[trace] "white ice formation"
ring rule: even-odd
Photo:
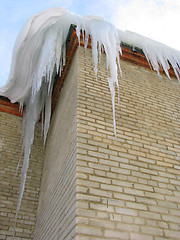
[[[54,76],[54,72],[61,73],[62,68],[65,63],[66,49],[66,40],[71,23],[76,25],[76,32],[79,39],[81,31],[85,31],[85,48],[90,34],[92,42],[92,55],[94,63],[94,69],[97,77],[97,66],[100,59],[102,46],[105,51],[108,67],[111,76],[108,80],[112,98],[114,125],[114,132],[116,136],[115,113],[115,85],[119,90],[118,83],[118,66],[120,70],[121,41],[123,42],[142,49],[147,59],[154,69],[159,73],[159,67],[162,66],[166,74],[170,78],[168,71],[171,64],[179,81],[180,71],[180,52],[170,48],[162,44],[131,32],[118,30],[111,24],[98,17],[81,17],[68,12],[62,8],[58,7],[44,11],[33,16],[29,20],[22,29],[15,43],[10,74],[8,82],[4,87],[0,89],[0,95],[7,97],[13,102],[19,102],[21,107],[26,106],[23,121],[23,145],[24,157],[23,166],[21,174],[21,183],[18,206],[16,214],[16,218],[19,211],[24,190],[27,171],[29,163],[29,157],[34,137],[34,132],[35,124],[38,120],[41,112],[42,114],[42,123],[44,127],[44,140],[45,142],[49,126],[51,113],[51,99]]]

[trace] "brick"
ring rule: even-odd
[[[122,222],[132,224],[133,223],[133,219],[132,216],[122,215]]]
[[[97,176],[92,176],[94,175],[91,176],[90,174],[89,179],[89,180],[101,183],[110,184],[111,184],[111,180],[108,178],[101,177]]]
[[[119,152],[119,156],[122,158],[128,159],[133,160],[131,159],[136,160],[137,159],[136,155],[134,155],[126,153]]]
[[[161,213],[168,214],[168,208],[165,208],[157,206],[149,206],[149,210],[153,212]]]
[[[77,180],[77,185],[84,186],[90,188],[88,187],[99,188],[100,184],[96,182],[88,180],[80,179]]]
[[[119,163],[117,162],[107,160],[101,159],[100,158],[99,163],[102,164],[112,166],[118,167],[119,165]]]
[[[159,206],[161,206],[167,208],[173,208],[177,209],[178,208],[176,203],[165,201],[163,201],[157,200]]]
[[[130,164],[134,165],[139,167],[148,168],[148,164],[147,163],[139,162],[138,160],[136,161],[130,160]]]
[[[96,212],[92,210],[85,209],[81,209],[79,208],[78,210],[78,207],[76,211],[78,216],[83,217],[90,218],[94,218],[96,216]]]
[[[95,172],[95,175],[105,177],[106,176],[106,172],[104,171],[98,170],[93,171]]]
[[[132,209],[124,208],[116,207],[115,210],[115,212],[123,215],[133,216],[137,216],[137,211]]]
[[[127,187],[133,187],[133,183],[127,181],[123,181],[114,179],[113,181],[112,179],[112,184],[120,186],[124,187],[122,186]]]
[[[88,189],[86,187],[78,186],[77,185],[76,189],[78,193],[87,193],[88,191]]]
[[[180,210],[175,209],[177,210],[171,209],[169,210],[171,215],[173,215],[180,216]]]
[[[151,174],[149,175],[158,175],[158,172],[157,171],[145,168],[140,168],[140,170],[141,172]],[[152,179],[153,181],[153,177],[155,176],[152,176]]]
[[[138,160],[142,161],[142,162],[154,164],[155,162],[155,161],[149,158],[142,157],[138,157]]]
[[[132,174],[134,176],[142,178],[148,179],[152,178],[150,176],[150,174],[145,174],[145,173],[133,171]]]
[[[173,191],[173,192],[175,196],[180,196],[180,192],[178,191]],[[178,189],[178,188],[177,187],[177,189]],[[171,193],[172,193],[172,192],[171,191]]]
[[[102,230],[102,228],[107,229],[114,229],[115,227],[115,223],[109,221],[105,221],[101,220],[101,221],[94,219],[90,219],[89,221],[89,225],[101,228]]]
[[[164,199],[164,195],[162,194],[155,193],[151,192],[145,192],[145,196],[150,198],[163,200]]]
[[[138,178],[138,182],[141,184],[148,185],[148,180],[142,178]]]
[[[115,239],[128,239],[128,235],[130,234],[120,231],[122,232],[119,231],[105,230],[104,235],[105,237]]]
[[[89,226],[84,226],[78,225],[76,228],[76,232],[79,234],[91,235],[94,236],[102,236],[102,232],[101,229]]]
[[[125,163],[129,163],[129,160],[126,158],[116,156],[110,155],[110,159],[114,161]]]
[[[140,227],[136,225],[128,224],[121,223],[117,223],[117,229],[122,230],[120,231],[134,232],[139,232],[140,231]]]
[[[156,228],[144,226],[141,227],[142,233],[143,233],[151,235],[159,236],[163,236],[163,230]]]
[[[144,225],[145,224],[145,220],[142,218],[135,217],[134,219],[134,223],[138,225]]]
[[[127,176],[128,181],[130,181],[134,183],[134,182],[138,182],[138,179],[140,179],[134,176]]]
[[[93,169],[104,170],[105,171],[109,171],[109,169],[110,167],[105,165],[92,163],[89,163],[89,167]]]
[[[77,178],[82,179],[87,179],[88,178],[86,174],[78,172],[76,174]]]
[[[129,165],[131,164],[127,165],[129,164],[120,163],[120,167],[123,168],[131,170],[133,170],[137,171],[139,168],[137,166]]]
[[[169,223],[170,229],[179,231],[179,224],[177,223]],[[166,229],[168,229],[168,226],[166,222],[167,227],[166,225]]]
[[[107,149],[107,145],[105,148],[100,147],[99,146],[98,151],[104,153],[111,155],[113,155],[117,156],[117,152],[115,151],[113,151],[109,149]]]
[[[97,163],[98,161],[98,159],[97,158],[88,156],[83,154],[82,156],[82,154],[78,154],[77,157],[77,158],[82,160],[87,164],[85,161],[89,162],[93,162]],[[78,149],[79,149],[79,148],[78,147]]]
[[[151,179],[155,181],[160,182],[169,183],[169,179],[167,178],[156,176],[152,176]]]
[[[133,209],[146,210],[148,210],[146,205],[138,203],[130,202],[126,202],[126,207]]]
[[[144,239],[149,240],[153,240],[153,236],[143,234],[139,233],[130,233],[130,239],[133,240],[146,240]]]
[[[170,179],[170,183],[177,185],[180,185],[180,181],[178,180]]]
[[[76,202],[76,206],[77,208],[88,209],[89,205],[89,203],[82,200],[83,201],[77,200]]]
[[[165,221],[176,223],[180,222],[180,217],[171,215],[162,215],[162,219]]]
[[[167,195],[165,195],[166,200],[170,202],[180,203],[180,198],[178,197],[171,196]]]
[[[81,148],[86,150],[90,150],[97,151],[97,147],[95,146],[93,146],[88,144],[78,143],[77,146],[79,148]],[[89,152],[90,151],[88,151],[88,152]],[[90,152],[91,154],[91,151]]]
[[[140,217],[151,219],[157,220],[161,220],[161,215],[153,212],[149,212],[145,211],[144,212],[140,212]]]
[[[151,191],[152,193],[153,189],[151,186],[141,184],[134,184],[134,188],[146,191]]]
[[[108,191],[97,189],[90,188],[89,191],[91,195],[101,196],[106,197],[112,197],[112,193],[109,191]]]
[[[129,188],[124,188],[124,192],[128,194],[136,195],[137,196],[144,196],[144,192],[140,190],[133,189]]]
[[[77,217],[76,221],[78,225],[79,224],[88,225],[89,224],[89,220],[86,218],[81,217]]]
[[[103,198],[102,201],[103,204],[106,204],[112,206],[110,205],[114,206],[123,207],[125,206],[124,201],[120,200],[107,198]]]
[[[77,200],[91,201],[96,202],[100,202],[100,197],[90,195],[84,194],[79,194],[78,192],[77,196]]]
[[[128,153],[132,154],[136,156],[146,157],[144,156],[146,156],[145,153],[139,151],[131,150],[132,149],[128,150]]]
[[[155,186],[154,190],[155,192],[163,194],[172,195],[173,195],[172,191],[167,189],[161,188],[156,188]]]
[[[103,219],[109,219],[109,213],[105,212],[97,212],[97,217]]]
[[[167,229],[168,228],[168,224],[165,222],[162,221],[157,224],[161,227],[159,228],[165,229],[166,228]]]
[[[89,174],[93,173],[93,169],[92,169],[88,167],[77,166],[77,170],[78,172],[89,173]]]
[[[114,198],[121,199],[122,200],[135,201],[135,197],[131,195],[122,193],[114,193],[113,196],[114,194]]]
[[[166,238],[167,237],[174,238],[175,239],[179,239],[179,231],[176,231],[164,230]]]
[[[90,208],[93,209],[100,211],[109,212],[114,213],[114,207],[110,206],[107,204],[103,205],[105,204],[98,204],[90,203]]]
[[[110,185],[105,184],[101,184],[101,189],[103,189],[115,192],[122,192],[122,187]]]
[[[121,168],[111,167],[111,171],[119,174],[130,175],[130,170],[123,169]]]

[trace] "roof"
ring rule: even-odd
[[[57,75],[55,76],[53,93],[52,96],[52,114],[57,104],[57,103],[63,84],[65,80],[75,53],[79,45],[83,47],[84,47],[84,40],[82,32],[81,31],[80,40],[80,44],[78,40],[78,39],[74,25],[71,25],[67,39],[66,44],[66,63],[61,73],[61,75]],[[121,44],[122,54],[120,58],[120,59],[152,70],[152,69],[144,54],[142,50],[133,46],[123,43]],[[17,103],[11,103],[9,99],[5,97],[0,96],[0,111],[2,112],[6,112],[15,115],[19,116],[23,116],[23,113],[19,111],[19,104]],[[173,70],[172,65],[169,71],[169,73],[171,77],[176,77],[176,76]],[[89,37],[87,48],[92,48],[91,43],[91,38]],[[164,73],[163,69],[162,68],[159,72]]]

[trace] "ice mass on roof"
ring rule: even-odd
[[[31,17],[24,26],[20,32],[15,44],[12,59],[11,68],[8,81],[6,85],[0,89],[0,95],[7,97],[13,102],[19,102],[21,107],[26,106],[25,112],[23,118],[23,130],[22,134],[23,138],[22,150],[24,153],[23,165],[21,175],[21,182],[19,198],[16,215],[16,220],[20,208],[24,190],[31,148],[33,142],[34,136],[35,123],[39,120],[40,115],[42,112],[42,123],[44,130],[44,142],[45,142],[49,127],[51,114],[51,98],[53,87],[55,73],[61,74],[61,70],[65,64],[66,50],[66,40],[71,24],[75,25],[78,38],[80,41],[81,30],[84,34],[85,49],[90,35],[91,39],[92,51],[92,56],[94,64],[94,71],[97,79],[97,67],[100,60],[102,47],[106,55],[107,67],[110,72],[110,78],[107,79],[111,93],[113,110],[114,133],[116,137],[115,104],[115,86],[119,92],[118,72],[121,73],[120,60],[122,42],[142,49],[149,63],[158,74],[161,66],[164,70],[169,79],[170,77],[168,71],[171,65],[179,82],[180,80],[180,52],[166,46],[160,43],[129,31],[122,31],[117,29],[110,23],[99,17],[89,16],[79,16],[71,13],[60,7],[50,9],[46,10]]]

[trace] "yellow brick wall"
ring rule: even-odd
[[[119,77],[120,91],[120,102],[118,106],[116,97],[116,107],[117,141],[114,136],[111,97],[107,80],[106,59],[103,54],[99,68],[97,82],[94,74],[91,50],[79,47],[65,82],[52,118],[45,149],[45,157],[38,209],[36,218],[36,210],[38,198],[39,184],[41,179],[42,159],[42,146],[40,138],[40,126],[38,126],[36,139],[32,154],[34,160],[30,160],[30,167],[26,185],[27,186],[17,226],[17,239],[54,240],[67,240],[71,239],[76,240],[134,239],[141,240],[171,240],[180,239],[180,136],[180,88],[176,80],[170,81],[164,75],[159,79],[156,73],[142,67],[121,61],[123,76]],[[18,184],[13,178],[19,157],[21,145],[19,141],[21,130],[22,118],[2,113],[1,118],[4,123],[1,131],[3,135],[1,142],[2,149],[0,153],[3,157],[1,170],[2,174],[2,181],[1,210],[1,224],[2,228],[0,238],[5,239],[12,239],[13,223],[17,202],[17,193],[20,181],[18,175]],[[35,232],[33,226],[36,220]]]
[[[18,162],[20,158],[21,148],[22,145],[20,141],[21,137],[22,125],[22,118],[11,114],[0,112],[0,239],[4,239],[9,240],[13,239],[12,235],[13,235],[14,222],[15,214],[18,202],[20,184],[20,180],[22,161],[16,179],[15,177],[16,169]],[[18,217],[16,229],[15,239],[32,239],[33,237],[39,194],[42,171],[43,161],[43,146],[41,138],[41,125],[39,122],[36,126],[36,130],[35,139],[32,149],[30,157],[30,163],[27,176],[26,184],[20,211]]]
[[[98,74],[98,81],[95,79],[91,54],[91,50],[87,49],[85,54],[83,47],[79,49],[78,107],[77,112],[77,217],[76,240],[102,239],[126,239],[149,240],[180,239],[180,123],[180,87],[175,80],[171,81],[164,76],[158,78],[156,73],[142,67],[121,61],[123,76],[119,77],[120,91],[120,105],[116,104],[117,141],[114,136],[113,127],[111,97],[107,81],[108,72],[106,68],[106,60],[103,54]]]
[[[70,70],[63,87],[54,113],[52,119],[45,150],[45,158],[42,181],[36,226],[34,236],[34,240],[47,239],[45,240],[66,239],[75,239],[75,227],[76,223],[75,219],[76,213],[76,168],[77,146],[77,76],[78,72],[77,57],[75,57]]]

